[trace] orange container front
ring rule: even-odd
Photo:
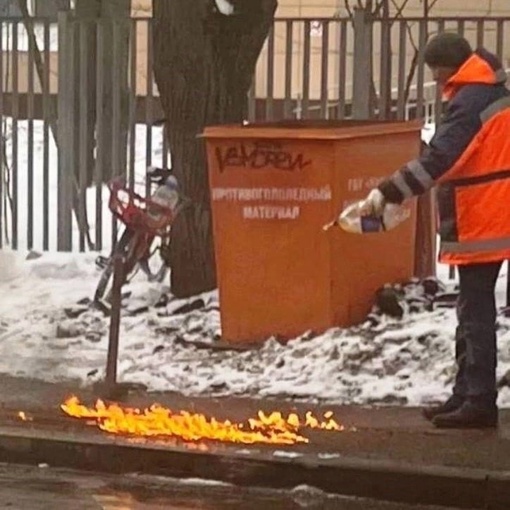
[[[322,226],[336,217],[348,203],[364,197],[374,185],[418,154],[420,145],[420,125],[416,123],[325,122],[294,122],[260,125],[210,127],[205,130],[211,194],[213,225],[223,339],[233,342],[259,342],[276,335],[283,339],[291,339],[309,330],[322,331],[334,326],[350,326],[363,320],[372,305],[375,291],[384,283],[404,280],[413,275],[415,230],[415,205],[411,204],[411,218],[391,232],[366,235],[348,234],[336,228],[324,233]]]

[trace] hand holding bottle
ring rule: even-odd
[[[384,196],[379,189],[375,188],[376,189],[371,190],[367,197],[363,201],[359,202],[359,214],[362,216],[370,216],[379,217],[383,215],[386,204],[386,201]]]
[[[391,203],[387,204],[383,195],[378,189],[373,189],[365,199],[354,203],[345,208],[341,213],[336,220],[323,226],[323,230],[326,231],[335,226],[340,226],[344,231],[352,233],[373,233],[386,231],[394,228],[410,216],[410,210],[399,205]]]

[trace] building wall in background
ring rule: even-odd
[[[434,16],[458,16],[460,12],[464,16],[510,16],[510,2],[506,0],[437,0],[430,14]],[[279,0],[277,16],[288,17],[328,17],[338,15],[342,16],[346,15],[345,0]],[[423,3],[419,0],[409,0],[404,13],[409,16],[417,16],[423,13]],[[153,0],[133,0],[133,10],[150,14]],[[351,0],[351,5],[357,2]],[[396,0],[397,4],[402,0]],[[391,6],[393,12],[395,7]]]

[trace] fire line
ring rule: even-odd
[[[313,429],[331,431],[340,431],[345,429],[333,419],[333,412],[326,412],[321,421],[310,412],[306,413],[304,419],[292,412],[286,417],[280,412],[273,412],[269,414],[259,411],[256,418],[251,418],[241,424],[227,420],[222,421],[212,417],[208,418],[203,414],[191,413],[183,410],[175,412],[158,404],[154,404],[142,410],[134,408],[123,407],[118,404],[106,404],[99,399],[93,408],[82,404],[77,396],[71,396],[61,406],[62,411],[72,417],[85,420],[90,424],[96,426],[101,430],[113,434],[120,434],[139,437],[170,438],[183,440],[187,442],[196,442],[204,440],[212,440],[230,443],[257,444],[272,444],[289,445],[310,442],[302,433],[303,429]]]

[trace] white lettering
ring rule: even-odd
[[[220,188],[213,188],[211,195],[212,201],[220,201],[241,202],[265,200],[270,201],[283,201],[287,202],[291,201],[300,202],[331,201],[332,197],[332,188],[328,185],[323,187],[313,188],[286,188],[280,187],[276,188],[236,188],[232,187]]]
[[[259,206],[247,206],[243,207],[243,219],[262,219],[269,220],[273,219],[282,220],[289,219],[293,220],[298,218],[300,214],[300,209],[298,206],[286,207],[276,206],[263,205]]]
[[[348,191],[355,192],[365,190],[369,190],[377,187],[384,178],[382,177],[369,177],[367,178],[357,177],[348,179],[347,183],[347,187]]]
[[[347,183],[347,187],[348,191],[355,191],[353,192],[359,191],[363,189],[363,179],[361,178],[350,178]]]
[[[332,200],[332,190],[330,184],[320,187],[272,187],[260,188],[214,187],[211,191],[211,199],[215,202],[237,202],[244,203],[251,202],[255,205],[243,205],[241,213],[244,219],[283,220],[294,220],[301,216],[301,207],[295,203],[327,202]],[[271,202],[272,205],[256,203],[262,201]]]

